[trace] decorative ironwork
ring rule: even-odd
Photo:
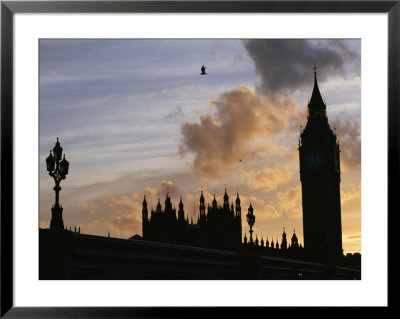
[[[255,215],[253,213],[253,208],[251,204],[250,202],[250,204],[247,215],[246,216],[247,221],[250,227],[250,244],[253,244],[253,240],[252,235],[253,231],[252,228],[255,222]]]
[[[53,189],[55,192],[55,203],[52,207],[52,217],[50,225],[50,229],[59,230],[63,230],[64,226],[62,217],[62,213],[63,209],[59,202],[59,193],[62,189],[60,186],[61,181],[65,179],[68,173],[69,169],[69,162],[65,159],[65,153],[61,160],[63,148],[61,146],[57,136],[57,140],[54,148],[50,152],[49,156],[46,158],[46,162],[47,170],[50,176],[54,178],[55,186]]]

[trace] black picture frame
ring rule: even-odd
[[[205,308],[193,310],[183,307],[160,308],[98,307],[66,307],[62,308],[38,307],[29,308],[21,307],[14,307],[13,298],[13,172],[14,168],[13,163],[13,16],[17,13],[114,13],[131,12],[144,13],[148,12],[171,13],[210,13],[237,12],[254,13],[258,12],[285,13],[388,13],[388,19],[388,208],[389,225],[391,225],[389,212],[394,212],[399,184],[399,136],[400,64],[400,1],[364,1],[359,1],[1,1],[1,221],[1,317],[12,318],[104,318],[165,317],[171,318],[210,315],[210,309]],[[214,315],[227,315],[227,309],[212,309]],[[279,314],[276,308],[269,308],[268,315]],[[230,309],[237,313],[238,309]],[[387,239],[390,245],[390,235]],[[264,311],[264,308],[254,309]],[[390,306],[390,297],[387,304]],[[390,262],[388,254],[388,266]],[[308,310],[304,308],[298,311]]]

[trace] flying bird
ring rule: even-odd
[[[206,75],[207,73],[205,71],[206,67],[203,65],[201,68],[201,73],[199,74],[203,75]]]

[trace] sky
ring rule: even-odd
[[[336,130],[341,149],[341,192],[343,253],[361,252],[361,41],[357,39],[125,39],[41,39],[39,45],[39,122],[40,193],[39,227],[48,228],[51,217],[51,207],[54,202],[53,180],[46,171],[45,160],[58,137],[70,166],[68,177],[61,183],[60,202],[64,208],[63,221],[68,228],[80,227],[82,233],[125,238],[141,233],[141,206],[145,193],[149,208],[155,208],[159,197],[163,205],[167,191],[176,208],[181,195],[188,218],[197,221],[200,192],[204,193],[206,204],[211,202],[214,192],[220,205],[225,189],[233,202],[238,191],[241,199],[243,237],[250,230],[244,217],[251,202],[256,218],[253,230],[258,239],[281,240],[284,227],[290,239],[294,230],[303,244],[301,189],[297,146],[300,132],[307,122],[307,103],[313,88],[315,62],[320,91],[327,106],[327,114],[331,128]],[[207,75],[200,75],[202,65],[206,66]]]

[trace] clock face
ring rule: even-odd
[[[323,164],[323,154],[315,150],[311,150],[307,155],[306,162],[307,160],[307,165],[312,168],[320,168]]]

